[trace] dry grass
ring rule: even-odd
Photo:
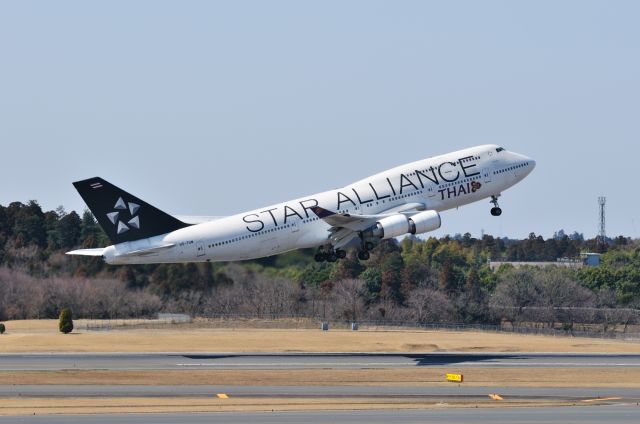
[[[389,369],[310,369],[288,370],[149,370],[123,371],[89,370],[40,371],[8,371],[0,372],[0,385],[44,385],[67,384],[118,385],[214,385],[237,386],[398,386],[449,386],[457,383],[448,383],[444,381],[446,372],[461,372],[464,376],[464,386],[509,387],[594,387],[613,388],[617,387],[640,388],[640,369],[636,368],[625,369],[621,368],[519,368],[511,367],[489,368],[483,367],[459,369],[454,366],[446,368],[424,367]]]
[[[57,332],[57,320],[7,321],[7,333],[0,337],[0,353],[51,352],[167,352],[172,351],[193,352],[430,352],[438,351],[493,352],[533,352],[636,353],[640,351],[640,343],[614,340],[512,334],[470,331],[384,330],[363,330],[355,332],[344,330],[334,330],[323,332],[317,329],[272,329],[180,327],[165,329],[120,329],[108,331],[75,331],[67,336]],[[86,322],[78,320],[75,327],[81,328]]]
[[[496,403],[489,400],[476,402],[458,401],[443,403],[418,399],[399,398],[395,399],[365,398],[333,398],[329,397],[314,399],[261,398],[221,399],[214,396],[210,398],[191,398],[187,397],[171,398],[140,398],[136,397],[118,398],[56,398],[52,399],[32,398],[12,398],[4,399],[0,408],[0,415],[63,414],[151,413],[190,412],[233,412],[237,411],[254,412],[278,411],[342,410],[425,409],[429,408],[474,407],[495,407],[552,406],[568,405],[573,403],[561,400],[551,401],[509,401]]]

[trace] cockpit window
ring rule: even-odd
[[[498,147],[497,149],[496,147],[496,152],[500,152],[506,150],[502,147]]]

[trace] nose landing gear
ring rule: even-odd
[[[492,196],[491,197],[491,201],[490,201],[494,206],[495,207],[491,208],[490,212],[492,216],[500,216],[502,213],[502,211],[498,204],[498,200],[499,195],[494,195]]]

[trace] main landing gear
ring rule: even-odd
[[[344,259],[346,256],[346,251],[342,249],[337,249],[329,248],[325,250],[322,246],[315,255],[314,258],[316,262],[325,262],[323,261],[331,262],[335,262],[339,259]]]
[[[347,257],[347,252],[343,249],[335,249],[330,245],[320,247],[314,257],[316,262],[335,262],[339,259],[343,259]],[[357,255],[358,259],[364,261],[368,260],[370,257],[370,251],[376,246],[373,242],[369,241],[362,241],[360,249]]]
[[[500,216],[502,213],[502,211],[498,204],[498,200],[497,199],[499,195],[497,196],[493,195],[492,197],[491,195],[491,201],[490,201],[494,206],[495,207],[491,208],[490,212],[492,216]]]
[[[347,253],[344,249],[339,249],[325,248],[321,247],[315,255],[314,258],[316,262],[328,262],[332,263],[337,261],[338,259],[342,259],[346,258]],[[371,246],[365,246],[364,245],[365,249],[359,251],[357,255],[359,260],[363,260],[364,261],[370,259],[370,251],[365,247],[373,247],[370,243],[366,243]]]
[[[372,242],[368,241],[363,241],[362,243],[361,250],[359,251],[357,255],[359,260],[365,261],[369,259],[370,257],[370,250],[372,250],[375,246]]]
[[[368,260],[370,258],[370,254],[368,250],[362,250],[358,252],[358,259],[364,261]]]

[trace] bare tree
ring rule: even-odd
[[[444,293],[428,288],[418,288],[410,292],[407,302],[413,320],[420,323],[435,323],[450,322],[454,320],[456,315],[454,304],[451,301]]]
[[[123,282],[113,279],[87,279],[58,277],[41,279],[29,276],[21,272],[0,268],[0,318],[7,319],[56,318],[63,307],[71,307],[77,317],[91,318],[126,317],[149,315],[159,311],[162,303],[157,296],[145,291],[128,290]]]
[[[357,279],[345,279],[337,282],[335,286],[335,292],[336,306],[342,318],[355,322],[360,317],[363,315],[364,305],[364,281]]]
[[[540,289],[536,283],[533,270],[529,268],[511,270],[503,275],[495,290],[493,295],[490,300],[490,307],[500,318],[504,318],[512,322],[515,327],[524,317],[524,308],[537,305],[539,297],[539,293]]]

